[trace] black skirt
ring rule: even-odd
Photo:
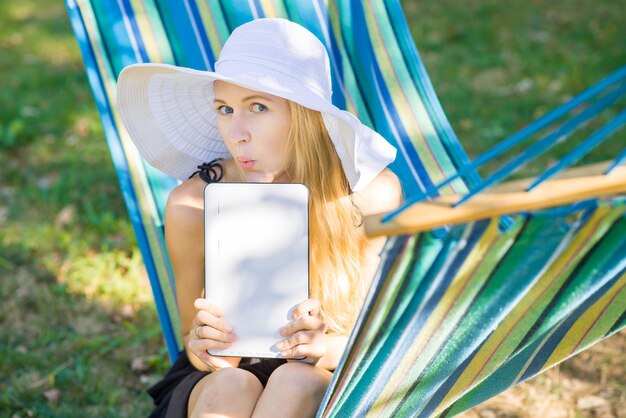
[[[190,362],[184,349],[174,364],[163,379],[148,390],[149,395],[154,399],[155,408],[149,418],[166,417],[164,418],[187,418],[188,401],[193,388],[202,378],[211,372],[197,370]],[[287,363],[284,359],[243,359],[238,367],[254,374],[265,387],[272,372],[281,365]]]

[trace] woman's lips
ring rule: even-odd
[[[244,158],[238,158],[238,160],[240,164],[244,170],[250,170],[254,168],[255,162],[255,161],[250,159]]]

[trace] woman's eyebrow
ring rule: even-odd
[[[269,96],[261,95],[252,95],[244,98],[243,101],[249,101],[257,99],[261,99],[267,101],[273,102],[273,101]]]
[[[259,95],[252,95],[246,97],[242,99],[242,102],[245,102],[257,99],[261,99],[265,101],[274,102],[269,96]],[[213,102],[216,103],[226,104],[227,103],[223,100],[218,98],[214,98]]]

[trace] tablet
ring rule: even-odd
[[[223,356],[269,358],[281,358],[280,353],[275,344],[285,338],[279,335],[279,329],[289,322],[292,308],[309,297],[309,246],[308,189],[301,184],[267,183],[211,183],[206,186],[204,195],[205,231],[205,298],[224,309],[224,319],[231,324],[238,339],[230,349],[209,351],[210,355]]]

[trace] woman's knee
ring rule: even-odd
[[[327,389],[333,374],[322,368],[312,366],[308,364],[295,362],[289,362],[277,368],[271,375],[267,384],[268,388],[277,386],[290,393],[303,394],[314,394],[323,395]]]
[[[263,386],[257,377],[248,371],[234,367],[229,367],[212,373],[204,378],[210,381],[203,390],[221,393],[228,392],[236,394],[256,394],[260,395],[263,390]]]
[[[189,410],[192,416],[197,416],[198,413],[203,411],[218,410],[221,412],[229,412],[232,408],[237,409],[243,408],[244,409],[253,408],[256,402],[263,391],[263,387],[259,380],[251,373],[245,370],[236,368],[225,368],[212,373],[208,375],[199,381],[194,388],[189,400]]]

